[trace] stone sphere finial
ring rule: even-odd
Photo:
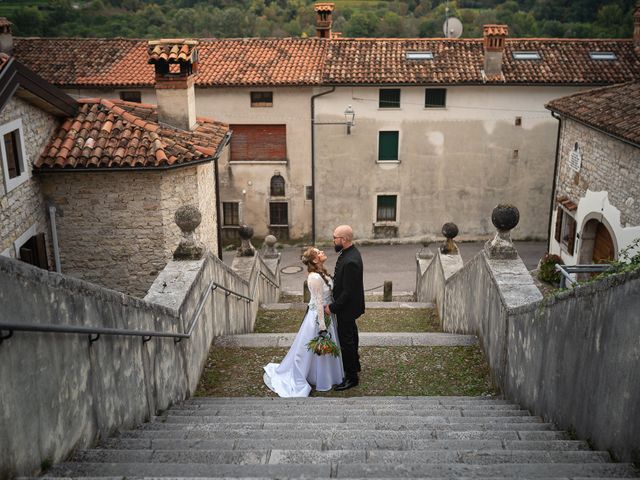
[[[198,208],[192,205],[186,205],[177,209],[174,216],[175,222],[183,233],[193,233],[200,224],[202,219],[202,216]]]
[[[198,260],[202,257],[206,249],[202,243],[196,240],[194,235],[195,229],[201,224],[202,216],[198,208],[192,205],[186,205],[177,209],[174,218],[177,225],[182,232],[183,236],[173,255],[174,260]]]
[[[493,240],[488,241],[485,245],[485,253],[492,259],[517,259],[518,255],[511,239],[511,230],[516,227],[519,221],[519,210],[514,205],[506,204],[499,204],[493,209],[491,217],[492,222],[496,228],[497,232]]]
[[[442,253],[447,254],[454,254],[458,252],[458,248],[453,240],[458,234],[459,230],[456,224],[451,222],[446,222],[442,227],[442,233],[447,240],[443,243],[440,249]]]
[[[264,240],[264,246],[263,244],[262,254],[264,258],[278,258],[278,253],[275,248],[275,245],[277,241],[276,237],[272,235],[267,235]]]
[[[252,227],[245,224],[242,224],[239,229],[238,232],[241,239],[241,244],[237,251],[236,256],[255,256],[255,249],[251,243],[251,239],[253,236],[254,232]]]
[[[503,231],[513,230],[519,221],[519,210],[515,206],[508,204],[499,204],[493,209],[491,219],[493,224],[498,230]]]

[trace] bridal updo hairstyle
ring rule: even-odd
[[[301,259],[303,264],[307,266],[307,271],[310,273],[318,273],[322,278],[328,286],[328,278],[332,278],[323,264],[321,267],[314,262],[318,255],[318,249],[315,247],[309,247],[303,252]]]

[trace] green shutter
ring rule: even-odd
[[[382,161],[387,160],[398,160],[398,144],[399,132],[395,131],[379,131],[379,154],[378,159]]]

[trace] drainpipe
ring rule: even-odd
[[[548,226],[548,230],[547,251],[550,252],[550,247],[552,223],[553,213],[555,206],[556,184],[559,165],[560,141],[561,132],[562,124],[562,120],[561,116],[557,115],[555,112],[551,111],[551,115],[558,120],[558,128],[557,133],[556,148],[554,169],[552,191],[550,205],[549,217]]]
[[[56,211],[56,206],[49,206],[49,212],[51,228],[53,249],[54,251],[55,267],[57,273],[61,273],[61,266],[59,248],[58,240],[57,236],[56,217],[55,219]]]
[[[310,102],[311,112],[311,177],[312,199],[312,244],[316,244],[316,199],[315,176],[315,98],[326,95],[335,91],[335,85],[329,90],[318,94],[312,95]]]

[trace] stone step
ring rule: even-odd
[[[538,417],[518,415],[514,416],[490,413],[493,415],[460,416],[460,412],[450,411],[445,415],[432,415],[388,416],[326,415],[287,415],[285,419],[287,424],[297,424],[304,428],[310,424],[329,426],[349,424],[368,424],[377,425],[384,424],[407,425],[455,424],[500,423],[539,423],[543,421]],[[245,416],[213,416],[191,415],[177,415],[169,414],[159,419],[160,423],[203,424],[266,424],[282,422],[283,417],[278,415],[268,416],[249,415]]]
[[[548,441],[549,440],[568,440],[568,435],[564,432],[554,431],[551,424],[538,424],[538,429],[522,429],[523,425],[492,427],[483,429],[475,428],[460,428],[460,426],[439,426],[435,428],[413,430],[398,428],[394,430],[386,429],[360,429],[304,430],[292,431],[278,428],[272,429],[212,429],[205,426],[194,426],[190,429],[156,430],[141,430],[122,432],[119,438],[168,439],[209,439],[230,438],[279,439],[287,438],[296,439],[312,439],[317,438],[330,439],[391,438],[398,437],[416,439],[438,439],[442,440],[457,439],[463,440],[470,439],[479,440],[483,439]]]
[[[133,477],[207,477],[214,474],[218,477],[236,478],[249,477],[274,478],[282,477],[297,478],[435,478],[451,479],[504,477],[509,478],[604,478],[633,478],[637,473],[631,464],[599,463],[507,463],[486,465],[470,464],[436,464],[416,463],[392,464],[358,463],[298,464],[226,464],[190,463],[99,463],[85,462],[80,463],[66,462],[53,466],[46,477],[113,477],[118,476]]]
[[[335,415],[360,416],[432,416],[436,415],[461,416],[530,416],[529,412],[509,405],[508,408],[491,408],[430,406],[424,409],[402,408],[390,408],[384,407],[374,408],[343,407],[326,409],[327,413]],[[293,408],[289,407],[275,407],[258,409],[232,408],[212,408],[204,406],[200,408],[171,408],[170,414],[174,416],[203,416],[236,417],[244,416],[303,415],[309,411],[308,407]]]
[[[432,464],[443,463],[488,464],[511,463],[602,463],[611,462],[608,452],[578,451],[508,450],[502,449],[478,451],[473,449],[461,450],[410,450],[406,451],[353,449],[332,450],[270,449],[266,449],[222,450],[133,450],[95,449],[78,451],[72,458],[72,462],[133,463],[198,463],[221,464],[325,464],[330,462],[387,464],[422,463]]]
[[[332,438],[328,436],[324,438],[267,438],[263,439],[253,438],[197,439],[168,439],[110,438],[100,444],[98,448],[120,450],[240,450],[255,449],[308,450],[312,449],[323,450],[355,450],[359,449],[374,450],[471,450],[478,451],[501,450],[588,451],[588,443],[581,441],[562,440],[534,441],[501,439],[487,440],[457,440],[411,439],[402,434],[385,438],[380,437],[376,438]]]

